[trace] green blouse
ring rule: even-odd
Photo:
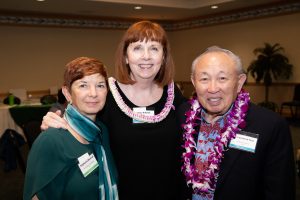
[[[29,154],[25,179],[23,199],[28,200],[32,198],[36,194],[40,200],[49,199],[53,200],[66,199],[70,199],[74,200],[78,199],[99,199],[98,178],[98,168],[97,168],[85,178],[82,174],[78,166],[78,162],[77,158],[86,153],[93,154],[95,155],[92,144],[82,144],[73,137],[68,130],[50,128],[38,136]],[[103,144],[105,151],[106,149],[107,156],[111,157],[108,138],[107,131],[103,131]]]

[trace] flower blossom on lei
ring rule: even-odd
[[[231,110],[227,116],[227,122],[221,132],[216,138],[214,145],[214,151],[209,154],[208,159],[208,166],[206,170],[198,172],[195,165],[190,162],[194,158],[196,150],[196,143],[195,139],[198,133],[195,129],[196,121],[200,119],[198,116],[202,109],[200,104],[196,97],[190,100],[191,107],[192,108],[185,113],[186,117],[186,123],[182,125],[184,132],[184,146],[185,150],[182,155],[184,163],[182,169],[186,177],[187,183],[191,185],[195,193],[200,194],[207,194],[210,192],[215,190],[220,163],[223,156],[223,151],[225,147],[227,147],[229,141],[234,138],[239,131],[246,126],[245,120],[244,120],[248,109],[248,105],[250,101],[249,93],[248,93],[241,89],[235,101]]]
[[[156,123],[161,121],[166,118],[172,108],[173,109],[175,110],[175,107],[173,106],[174,96],[174,82],[173,82],[168,85],[168,89],[167,91],[168,95],[167,100],[164,107],[160,113],[156,115],[150,116],[139,113],[134,112],[131,108],[126,105],[118,91],[116,84],[115,85],[116,80],[112,77],[108,79],[110,90],[119,108],[128,116],[133,119],[149,123]]]

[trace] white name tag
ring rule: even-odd
[[[146,107],[134,107],[133,110],[133,112],[138,113],[140,113],[147,116],[154,116],[154,110],[147,110]],[[133,121],[131,122],[136,123],[146,123],[144,122],[139,120],[133,119]]]
[[[84,154],[78,158],[79,163],[78,165],[84,177],[87,177],[92,171],[96,169],[99,165],[94,155],[93,154],[89,155],[90,154],[86,153]]]
[[[236,134],[236,138],[231,140],[229,146],[231,148],[233,148],[250,152],[255,153],[256,146],[258,139],[258,134],[251,133],[249,132],[242,131],[238,134]]]

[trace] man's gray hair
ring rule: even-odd
[[[221,48],[217,46],[213,46],[209,47],[202,53],[197,57],[194,60],[192,64],[192,68],[191,70],[193,76],[195,68],[198,62],[205,54],[213,52],[222,52],[229,56],[235,63],[238,75],[239,74],[244,74],[246,73],[243,68],[241,60],[238,56],[229,50]]]

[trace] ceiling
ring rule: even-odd
[[[74,16],[100,18],[120,19],[124,20],[141,19],[172,21],[178,21],[214,15],[222,13],[229,13],[240,10],[244,10],[252,8],[289,2],[288,0],[46,0],[42,2],[39,2],[35,0],[1,0],[0,9],[0,13],[30,14],[68,16]],[[141,10],[135,10],[133,6],[142,6]],[[211,9],[211,5],[217,5],[220,7],[216,9]]]

